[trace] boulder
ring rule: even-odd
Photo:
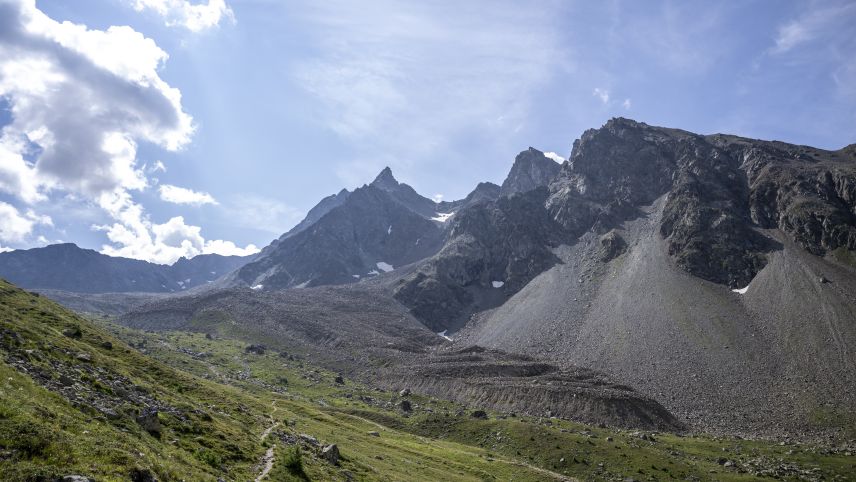
[[[132,482],[157,482],[157,477],[153,474],[151,470],[147,469],[133,468],[130,473],[129,477]]]
[[[267,348],[263,345],[259,344],[251,344],[245,348],[245,353],[250,353],[259,355],[263,355],[265,353],[266,349]]]
[[[158,415],[158,411],[154,409],[145,409],[136,419],[137,423],[146,431],[152,435],[158,437],[161,435],[162,429]]]
[[[473,418],[485,420],[489,418],[488,417],[487,413],[483,410],[476,410],[471,413],[471,417]]]
[[[403,388],[399,393],[400,396],[402,397],[406,397],[410,395],[411,394],[411,390],[408,388]]]
[[[337,375],[334,380],[336,384],[345,384],[344,379],[341,375]]]
[[[399,404],[400,408],[405,412],[411,412],[412,410],[412,405],[410,401],[408,400],[402,400]]]
[[[339,460],[340,456],[339,450],[336,444],[332,444],[323,448],[321,454],[324,459],[328,462],[333,465],[338,465]]]
[[[601,248],[600,258],[602,262],[607,262],[621,255],[626,251],[627,245],[624,239],[616,232],[612,230],[600,238]]]

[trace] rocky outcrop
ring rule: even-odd
[[[518,154],[509,173],[501,186],[500,196],[510,196],[516,193],[523,193],[542,186],[547,186],[555,177],[561,169],[560,165],[535,148],[530,147]]]
[[[414,315],[436,331],[447,329],[461,321],[461,316],[472,309],[488,307],[505,299],[503,293],[516,291],[539,273],[553,265],[558,260],[549,249],[561,240],[561,229],[550,220],[543,206],[548,194],[546,188],[542,187],[522,194],[501,198],[495,202],[479,204],[463,210],[453,218],[449,239],[441,251],[404,280],[395,290],[395,297],[411,309]]]

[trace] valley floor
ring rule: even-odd
[[[764,478],[790,480],[854,480],[856,457],[852,447],[832,447],[634,431],[588,426],[557,419],[525,417],[487,411],[420,395],[378,390],[311,364],[307,353],[283,353],[233,340],[185,332],[149,332],[117,326],[102,318],[93,322],[63,310],[51,302],[3,283],[0,292],[0,481],[52,480],[74,474],[98,480],[252,480],[289,481],[312,480],[504,480],[527,481],[588,480],[753,480]],[[154,427],[139,416],[155,407]]]

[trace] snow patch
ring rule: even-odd
[[[376,263],[377,268],[384,272],[389,272],[393,270],[394,268],[393,266],[385,262],[381,261]]]
[[[309,281],[308,280],[295,286],[295,288],[299,289],[304,288],[306,288],[308,285]]]
[[[215,271],[211,271],[210,274],[215,275],[216,275],[216,272]]]
[[[566,159],[563,157],[554,152],[543,152],[544,156],[553,160],[558,163],[563,163]]]
[[[251,287],[252,290],[259,290],[263,289],[263,284],[258,284]]]
[[[367,273],[368,276],[373,276],[381,274],[376,270],[372,270]]]
[[[492,281],[492,284],[493,288],[500,288],[504,286],[504,282],[502,281]]]
[[[356,274],[353,274],[352,277],[358,279],[360,279],[360,275]]]
[[[732,289],[733,292],[740,294],[744,294],[748,291],[749,287],[748,284],[746,287],[739,289]]]
[[[455,214],[455,212],[452,212],[448,213],[436,213],[436,217],[432,217],[431,220],[436,221],[443,223],[444,223]]]
[[[391,224],[388,228],[387,233],[389,235],[391,234],[392,230],[392,226]]]
[[[447,336],[447,330],[443,330],[442,332],[438,332],[437,335],[449,341],[453,341],[453,339],[449,336]]]

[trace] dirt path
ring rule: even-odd
[[[262,469],[259,475],[256,477],[255,482],[261,482],[269,473],[272,469],[275,461],[275,452],[276,444],[273,444],[266,452],[262,459]],[[274,419],[274,413],[279,409],[276,405],[276,399],[272,403],[272,410],[269,416],[272,423],[260,436],[260,440],[263,441],[269,436],[272,431],[280,425],[280,423]]]

